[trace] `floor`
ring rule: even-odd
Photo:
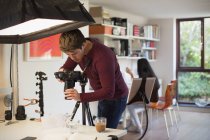
[[[169,128],[170,138],[168,138],[163,115],[160,111],[157,116],[155,112],[153,112],[153,118],[149,120],[149,126],[147,131],[145,135],[142,139],[143,140],[169,140],[167,139],[174,140],[210,140],[210,109],[204,109],[204,111],[199,111],[198,112],[199,108],[193,109],[194,108],[186,109],[180,109],[180,115],[181,119],[178,119],[178,130],[175,124],[172,126],[170,122],[168,120]],[[122,140],[137,140],[141,137],[140,133],[133,132],[129,132],[124,136],[119,139]],[[122,128],[122,125],[119,125],[119,128]],[[128,124],[131,120],[127,120]],[[144,128],[145,130],[145,125]]]

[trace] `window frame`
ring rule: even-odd
[[[177,54],[176,52],[176,76],[178,80],[178,73],[181,72],[210,72],[210,67],[209,69],[205,68],[205,48],[204,44],[205,46],[204,40],[205,42],[204,37],[205,39],[204,34],[204,19],[206,18],[210,18],[210,17],[202,17],[198,18],[188,18],[176,19],[176,50]],[[180,23],[186,21],[197,21],[195,20],[200,21],[201,21],[201,39],[202,47],[200,57],[201,55],[201,63],[200,67],[192,67],[180,66],[180,50],[181,52],[180,43]],[[187,104],[194,104],[192,103],[186,102],[182,102],[180,103]],[[179,95],[177,92],[177,98]],[[177,82],[177,86],[178,88],[178,83]],[[178,93],[178,89],[177,88],[177,90]],[[178,101],[179,103],[181,102],[179,101]]]

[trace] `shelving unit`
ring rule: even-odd
[[[118,59],[128,59],[132,60],[135,59],[139,59],[143,57],[147,58],[149,61],[150,59],[154,60],[156,59],[156,55],[157,47],[156,45],[159,40],[159,27],[156,25],[147,25],[143,26],[135,25],[131,23],[128,22],[127,18],[113,17],[111,17],[108,11],[108,10],[103,7],[99,6],[100,7],[91,7],[90,10],[90,14],[92,15],[96,22],[96,24],[92,25],[89,26],[89,29],[90,37],[98,39],[100,41],[107,46],[112,48],[116,53],[117,56],[118,54]]]
[[[112,17],[109,12],[109,10],[101,6],[97,6],[95,7],[91,7],[89,11],[92,16],[96,22],[96,24],[92,25],[89,26],[89,29],[90,37],[98,39],[100,41],[107,46],[113,49],[116,53],[117,56],[118,54],[118,59],[123,59],[132,60],[139,59],[143,57],[148,59],[149,60],[156,60],[157,44],[159,40],[159,27],[156,25],[144,25],[146,26],[135,25],[129,22],[127,18],[116,17]]]
[[[107,45],[107,46],[115,49],[116,53],[119,56],[116,58],[121,59],[128,59],[133,60],[142,58],[146,58],[150,61],[152,61],[156,60],[156,53],[157,49],[155,45],[154,44],[160,40],[157,38],[150,38],[137,36],[127,35],[115,35],[111,34],[111,32],[102,34],[104,33],[97,34],[93,33],[94,27],[99,26],[103,26],[105,31],[106,26],[107,27],[125,29],[127,28],[125,27],[113,25],[101,24],[97,24],[95,25],[91,25],[90,28],[90,37],[98,39],[104,44]],[[127,47],[127,52],[122,52],[122,43],[127,44],[128,48]],[[153,46],[152,47],[144,44],[152,43],[150,42],[153,42]],[[136,40],[138,42],[136,46],[134,45]]]

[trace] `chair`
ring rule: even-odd
[[[154,110],[159,110],[163,112],[165,123],[168,137],[170,137],[169,132],[168,125],[167,121],[166,110],[173,110],[174,112],[172,105],[173,99],[171,95],[172,93],[173,86],[171,83],[167,85],[165,94],[164,99],[165,99],[164,102],[159,101],[156,103],[151,103],[147,106],[150,108]],[[175,121],[176,119],[176,114],[174,113]],[[171,113],[170,114],[170,118],[172,118]],[[176,124],[177,126],[177,122],[176,120]],[[178,131],[178,126],[177,129]],[[172,122],[172,119],[171,120]]]
[[[171,80],[172,88],[171,97],[172,95],[173,103],[172,101],[173,105],[176,105],[178,113],[179,118],[181,121],[181,118],[179,110],[179,105],[177,101],[177,95],[176,97],[177,93],[176,89],[177,81],[178,80]],[[165,101],[165,97],[164,96],[160,96],[162,97],[159,97],[159,101]],[[173,126],[173,121],[172,124]]]

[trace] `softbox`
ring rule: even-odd
[[[0,44],[19,44],[35,40],[53,35],[84,26],[94,23],[93,19],[81,3],[77,0],[0,0]],[[18,25],[23,23],[26,23],[26,25]],[[31,24],[33,25],[28,25]]]

